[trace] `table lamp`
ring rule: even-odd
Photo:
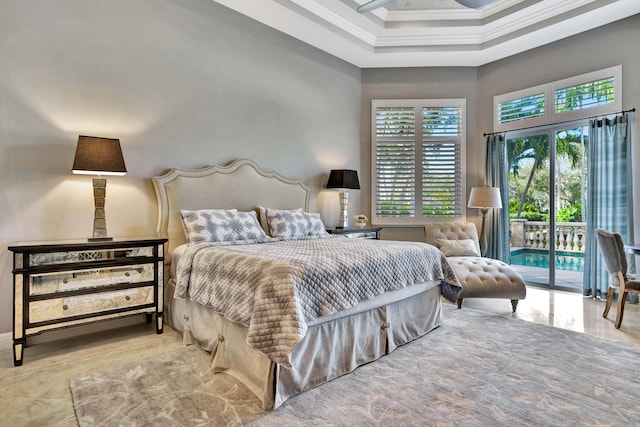
[[[486,246],[484,242],[484,238],[485,218],[489,208],[501,208],[502,204],[501,200],[500,189],[496,187],[483,186],[481,187],[473,187],[471,190],[468,202],[468,207],[473,208],[479,208],[482,216],[482,223],[480,235],[480,242],[482,253]]]
[[[348,198],[349,196],[348,189],[360,189],[357,171],[353,170],[340,169],[338,170],[331,170],[326,188],[331,189],[338,189],[342,190],[340,193],[340,217],[336,228],[349,228],[348,215]]]
[[[76,174],[98,175],[97,179],[93,177],[94,213],[93,236],[88,241],[112,240],[112,237],[108,237],[107,232],[105,210],[106,188],[106,178],[102,178],[103,175],[112,175],[121,176],[127,173],[119,140],[114,139],[79,135],[72,171]]]

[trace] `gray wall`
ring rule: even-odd
[[[623,108],[640,107],[640,57],[637,53],[640,39],[640,14],[624,20],[545,46],[489,64],[475,68],[362,69],[361,166],[364,175],[368,177],[367,189],[370,183],[371,117],[371,99],[413,98],[467,98],[467,146],[466,155],[467,177],[467,194],[471,187],[483,184],[484,152],[484,140],[481,134],[493,131],[493,96],[621,64],[623,68]],[[382,238],[406,240],[424,240],[424,233],[421,228],[413,227],[403,228],[398,227],[383,229]],[[370,212],[371,198],[369,192],[362,192],[362,211]],[[467,219],[481,225],[477,209],[467,209]],[[636,142],[640,135],[640,127],[636,119],[634,131]],[[633,157],[636,164],[640,164],[640,148]],[[640,172],[635,175],[636,188],[640,188]],[[637,237],[640,237],[640,221],[636,226]],[[640,197],[634,201],[640,209]]]
[[[461,67],[453,68],[439,68],[370,69],[362,69],[362,76],[361,157],[362,161],[361,167],[365,190],[361,192],[361,205],[364,212],[371,213],[371,128],[372,124],[371,115],[371,101],[375,99],[431,99],[466,98],[467,120],[467,146],[466,155],[467,159],[478,157],[477,148],[481,145],[475,140],[476,118],[477,90],[476,86],[477,72],[476,68]],[[424,241],[424,229],[420,227],[385,227],[381,233],[382,239]],[[470,169],[467,179],[467,183],[475,178],[476,172]]]
[[[78,134],[120,138],[129,174],[108,179],[106,211],[110,236],[142,236],[155,234],[156,202],[150,178],[172,167],[192,168],[210,164],[225,164],[237,158],[248,158],[290,177],[299,177],[314,188],[311,207],[321,212],[329,225],[338,219],[338,195],[333,191],[321,191],[331,168],[358,168],[360,164],[360,69],[236,13],[209,0],[44,0],[36,2],[0,1],[0,221],[0,333],[12,331],[12,262],[7,247],[12,241],[81,238],[92,234],[93,203],[90,177],[70,174]],[[351,204],[357,210],[359,194],[353,194]]]
[[[478,108],[476,135],[491,130],[493,121],[492,111],[493,97],[500,94],[557,80],[621,64],[622,68],[622,93],[623,109],[640,108],[640,55],[638,55],[640,38],[640,14],[582,34],[499,61],[478,68],[478,101],[484,108]],[[633,159],[634,165],[640,165],[640,122],[636,119],[632,130],[634,152]],[[640,190],[640,173],[636,166],[633,171],[635,194]],[[640,217],[637,217],[635,225],[636,241],[640,240]],[[635,212],[640,208],[640,198],[634,198]],[[485,160],[479,158],[475,169],[481,168],[481,162]],[[636,112],[635,116],[639,117],[640,113]]]

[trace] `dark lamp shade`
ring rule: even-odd
[[[339,169],[341,170],[331,170],[327,184],[326,188],[331,189],[360,189],[357,171],[353,170]]]
[[[88,136],[79,136],[72,170],[74,174],[105,175],[125,175],[127,172],[119,140],[115,139],[104,138]]]

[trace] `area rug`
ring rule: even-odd
[[[261,410],[257,398],[244,386],[228,375],[211,373],[208,369],[209,356],[193,346],[72,380],[70,386],[79,426],[214,426],[223,425],[288,426],[371,426],[494,426],[498,425],[577,426],[640,425],[640,346],[620,344],[574,332],[467,309],[457,310],[447,304],[444,314],[444,325],[373,363],[360,367],[354,372],[292,398],[276,410],[267,412]]]

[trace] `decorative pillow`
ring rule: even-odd
[[[258,217],[260,225],[265,233],[268,235],[270,235],[269,227],[266,215],[266,208],[262,206],[258,206],[257,208],[258,212]]]
[[[265,234],[258,222],[255,211],[245,212],[239,212],[235,209],[229,210],[211,209],[213,210],[197,210],[193,211],[185,210],[181,210],[182,219],[185,226],[189,243],[233,241],[266,238]]]
[[[308,236],[326,235],[327,233],[324,225],[318,213],[308,213],[301,210],[281,210],[267,209],[266,212],[271,237],[281,237],[292,238]]]
[[[473,239],[450,240],[444,239],[439,239],[438,242],[439,248],[443,253],[446,257],[453,256],[481,256],[478,252]]]

